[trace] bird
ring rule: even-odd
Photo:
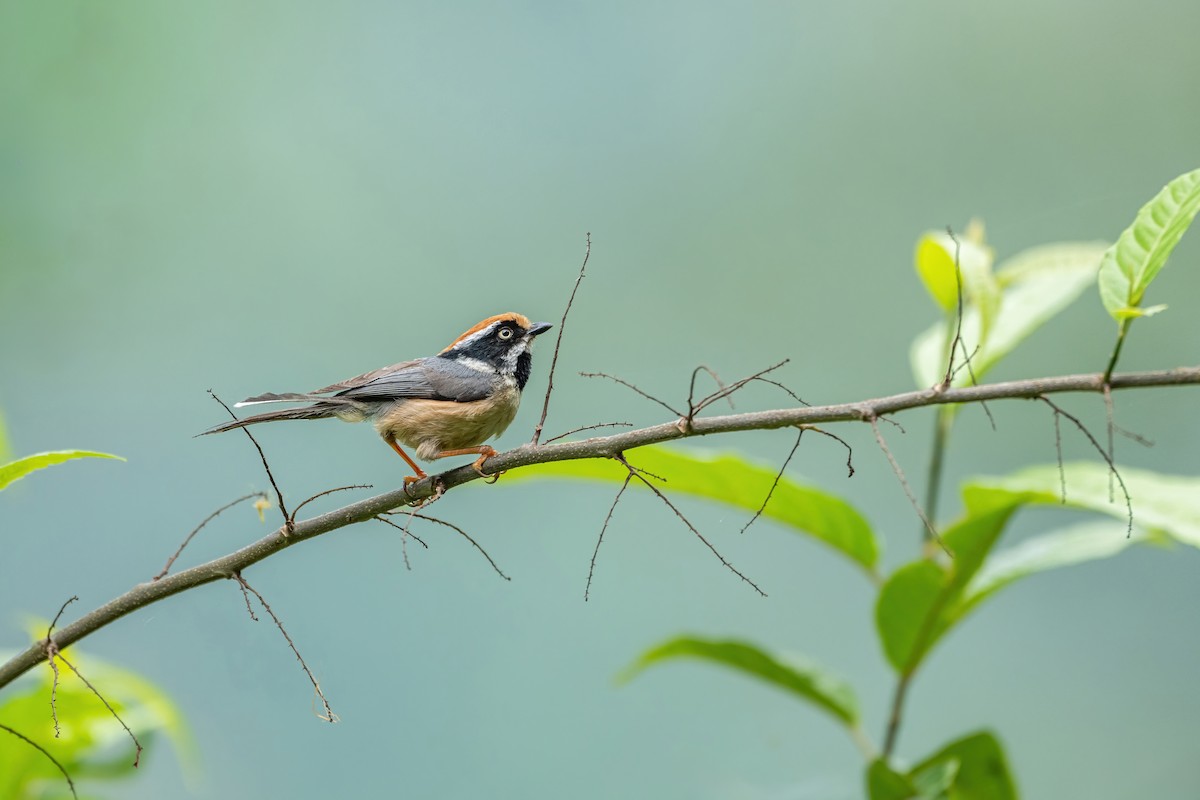
[[[219,424],[198,435],[208,435],[271,421],[336,418],[349,422],[371,421],[381,437],[416,473],[403,479],[405,488],[427,475],[400,445],[415,449],[417,457],[425,461],[470,454],[479,455],[472,467],[483,476],[482,464],[497,452],[484,441],[502,434],[516,416],[523,391],[531,373],[533,340],[553,326],[546,322],[533,322],[521,313],[509,312],[488,317],[471,327],[436,355],[401,362],[305,393],[265,393],[240,401],[236,408],[268,403],[305,402],[310,405],[269,411]]]

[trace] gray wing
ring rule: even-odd
[[[357,400],[388,400],[411,398],[469,402],[484,399],[489,395],[492,387],[492,376],[458,364],[452,360],[434,357],[400,364],[360,376],[343,384],[352,384],[333,396]]]

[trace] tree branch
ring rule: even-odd
[[[487,461],[491,472],[501,472],[535,464],[586,458],[611,458],[638,447],[697,436],[739,431],[772,429],[844,421],[862,421],[914,408],[1012,398],[1035,398],[1042,395],[1069,392],[1104,392],[1104,375],[1095,373],[1016,381],[968,387],[941,389],[935,388],[861,401],[834,405],[780,409],[694,419],[688,427],[677,421],[603,437],[535,446],[526,445],[495,456]],[[179,593],[218,580],[231,579],[250,566],[281,551],[328,532],[376,517],[380,514],[481,478],[469,464],[418,482],[312,518],[294,522],[291,531],[284,527],[230,554],[155,581],[144,582],[55,632],[51,637],[58,648],[64,648],[132,612]],[[1111,375],[1108,385],[1113,389],[1200,384],[1200,366],[1169,370]],[[43,638],[0,666],[0,689],[47,658],[47,640]]]

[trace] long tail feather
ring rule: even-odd
[[[283,420],[321,419],[335,416],[340,408],[339,404],[319,404],[306,407],[283,409],[263,413],[236,420],[232,420],[215,426],[197,435],[205,435],[222,432],[260,423]]]

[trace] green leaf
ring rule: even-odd
[[[924,775],[943,780],[948,771],[943,765],[956,763],[950,783],[944,789],[944,796],[953,800],[1015,800],[1018,796],[1016,786],[1010,774],[1005,755],[999,742],[990,732],[982,731],[953,741],[914,767],[908,775],[916,784],[915,776]]]
[[[4,420],[3,414],[0,412],[0,463],[6,462],[10,459],[12,454],[10,440]]]
[[[1165,186],[1152,200],[1140,209],[1135,220],[1120,236],[1117,241],[1104,255],[1099,272],[1099,288],[1102,302],[1112,317],[1120,322],[1145,313],[1139,310],[1145,291],[1165,264],[1172,251],[1200,209],[1200,169],[1178,176]]]
[[[1024,340],[1073,301],[1093,282],[1106,245],[1099,242],[1066,242],[1033,248],[1022,252],[1003,263],[996,271],[996,279],[1001,288],[999,307],[987,338],[981,343],[981,318],[977,309],[969,306],[964,313],[962,334],[966,352],[973,353],[971,364],[975,379],[979,380]],[[942,320],[918,336],[910,349],[911,366],[918,387],[929,387],[941,381],[945,371],[948,323]],[[971,383],[972,375],[963,369],[954,381],[956,386]]]
[[[651,665],[670,659],[693,658],[709,661],[759,679],[809,702],[851,727],[858,723],[858,704],[852,686],[814,663],[798,657],[780,658],[746,642],[730,640],[713,640],[686,636],[669,640],[645,652],[618,677],[620,682],[627,682]]]
[[[887,660],[899,674],[911,674],[941,637],[957,620],[956,612],[960,596],[979,569],[1016,508],[1015,504],[992,509],[975,516],[968,516],[942,533],[942,539],[954,557],[946,568],[930,560],[920,560],[901,567],[883,585],[876,604],[876,625]]]
[[[760,508],[779,470],[735,454],[650,447],[644,447],[626,454],[632,465],[667,479],[665,491],[693,495],[738,508],[752,514]],[[778,483],[762,515],[813,537],[845,555],[873,576],[881,548],[867,520],[844,500],[822,490],[795,482],[785,476]],[[570,478],[622,483],[628,473],[624,466],[612,460],[587,459],[536,465],[513,472],[512,477],[537,478]]]
[[[932,643],[919,644],[926,618],[933,612],[946,579],[946,571],[932,561],[919,560],[899,568],[883,585],[876,604],[876,626],[888,661],[898,674],[910,671],[910,665],[918,651],[925,652]],[[932,632],[924,637],[930,638]]]
[[[969,303],[984,310],[984,319],[990,319],[989,311],[995,307],[998,294],[998,288],[991,269],[994,258],[992,250],[985,245],[960,236],[958,246],[946,232],[928,232],[918,242],[914,258],[916,270],[927,290],[943,311],[952,316],[957,312],[960,279],[964,304]],[[958,269],[954,262],[957,251]]]
[[[895,772],[883,759],[876,759],[869,765],[866,775],[866,780],[869,800],[908,800],[917,797],[917,789],[907,777]]]
[[[950,797],[949,792],[957,777],[960,765],[958,760],[951,757],[928,766],[919,771],[915,771],[910,775],[912,785],[917,789],[918,795],[923,800],[946,800]]]
[[[109,454],[91,451],[71,450],[46,452],[28,456],[0,466],[0,489],[34,471],[74,459],[89,457],[112,459],[124,461],[122,457]]]
[[[1164,535],[1191,546],[1200,547],[1200,478],[1170,475],[1128,467],[1119,467],[1120,474],[1131,496],[1135,523],[1145,530]],[[1054,464],[1029,468],[1002,478],[977,478],[965,487],[963,497],[969,514],[981,509],[1009,502],[1058,505],[1062,502],[1060,473]],[[1109,497],[1109,470],[1105,464],[1097,462],[1068,462],[1063,467],[1066,484],[1066,505],[1096,511],[1124,520],[1127,512],[1120,486],[1116,487],[1112,502]]]
[[[1113,521],[1095,521],[1074,525],[1030,538],[1013,547],[993,553],[967,587],[955,612],[956,622],[993,594],[1022,578],[1042,572],[1110,557],[1118,554],[1133,544],[1144,541],[1146,536],[1138,535],[1127,537],[1124,524]]]

